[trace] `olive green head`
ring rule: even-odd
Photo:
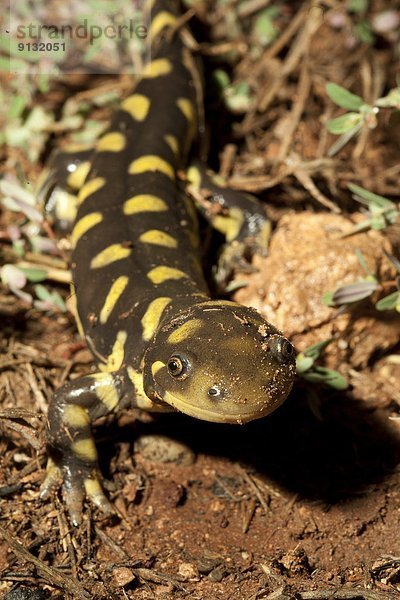
[[[233,423],[244,423],[264,416],[276,409],[286,398],[292,386],[296,370],[293,346],[279,331],[266,321],[254,310],[232,302],[211,300],[194,306],[162,326],[158,331],[145,355],[144,368],[144,389],[149,398],[168,404],[187,415],[207,421]]]

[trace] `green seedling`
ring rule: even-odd
[[[328,339],[313,345],[297,355],[296,360],[297,372],[301,377],[307,381],[315,383],[321,383],[329,386],[337,390],[345,390],[348,386],[346,379],[338,372],[315,364],[315,362],[321,355],[325,349],[333,340],[333,338]]]
[[[328,156],[333,156],[341,149],[357,134],[365,127],[369,129],[374,129],[377,125],[377,116],[381,108],[390,108],[399,109],[400,105],[400,88],[399,86],[391,90],[386,96],[379,98],[372,104],[366,103],[363,98],[350,92],[341,86],[331,82],[326,84],[326,92],[330,99],[338,106],[348,111],[346,113],[328,121],[326,125],[329,132],[335,135],[340,135],[339,139],[332,145],[328,152]]]

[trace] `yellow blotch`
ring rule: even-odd
[[[85,183],[81,188],[78,195],[78,203],[79,205],[91,195],[100,189],[105,185],[106,181],[103,177],[97,177]]]
[[[156,155],[145,155],[131,162],[128,170],[129,174],[139,174],[150,171],[153,172],[158,171],[167,175],[170,179],[175,180],[175,172],[172,165],[162,158]]]
[[[167,305],[171,302],[171,298],[167,297],[159,297],[152,301],[149,305],[144,315],[141,320],[143,331],[142,338],[147,341],[150,340],[153,336],[159,324],[161,316],[163,312]]]
[[[179,98],[176,100],[176,104],[187,120],[190,124],[194,124],[195,120],[195,111],[193,103],[189,100],[185,98]]]
[[[140,242],[158,245],[173,248],[177,248],[178,244],[177,240],[170,235],[162,231],[153,229],[155,230],[150,230],[140,235],[139,240]]]
[[[88,161],[83,161],[85,162],[80,163],[73,172],[71,172],[67,179],[67,184],[72,188],[76,190],[81,188],[88,174],[92,164]]]
[[[241,306],[237,303],[232,301],[226,300],[208,300],[208,301],[201,303],[200,306],[203,306],[207,308],[217,308],[221,306],[236,306],[234,307]]]
[[[119,276],[113,283],[107,295],[103,306],[100,312],[100,321],[102,324],[106,323],[109,317],[117,302],[123,293],[128,283],[129,279],[127,276]]]
[[[135,396],[133,399],[133,405],[140,409],[149,411],[158,412],[170,412],[170,407],[153,402],[149,397],[145,394],[143,384],[143,377],[141,373],[128,366],[127,369],[128,376],[133,385],[135,389]]]
[[[143,212],[160,212],[168,210],[168,206],[166,202],[160,198],[152,195],[141,194],[143,195],[138,195],[131,198],[126,201],[123,206],[123,210],[124,214],[129,215],[135,214]]]
[[[166,366],[162,361],[156,361],[152,364],[151,369],[151,370],[153,377],[156,376],[159,371]]]
[[[238,208],[231,208],[227,216],[216,215],[212,220],[212,224],[214,228],[220,232],[225,235],[227,241],[230,242],[235,239],[238,235],[244,221],[244,216],[242,211]]]
[[[166,266],[157,266],[151,270],[147,273],[147,277],[155,284],[160,284],[168,280],[177,280],[182,278],[186,278],[189,276],[181,270]]]
[[[103,215],[99,212],[93,212],[81,218],[75,225],[71,234],[71,242],[73,247],[76,245],[80,238],[96,225],[103,221]]]
[[[179,151],[179,144],[177,139],[175,136],[168,134],[164,135],[164,140],[170,148],[175,155],[178,155]]]
[[[114,384],[114,380],[112,374],[111,376],[108,372],[104,373],[105,372],[93,374],[91,377],[96,383],[95,390],[96,394],[99,399],[107,408],[111,412],[117,407],[119,403],[119,399],[117,390]]]
[[[111,354],[108,356],[106,365],[100,365],[99,367],[101,371],[109,373],[116,371],[120,369],[123,363],[124,359],[124,349],[127,338],[127,331],[119,331],[116,338]]]
[[[111,132],[101,137],[96,146],[96,150],[99,152],[107,151],[112,152],[120,152],[125,148],[126,144],[126,137],[122,133],[118,132]]]
[[[97,479],[90,479],[88,478],[84,480],[84,486],[87,496],[93,500],[96,504],[96,498],[99,502],[103,500],[104,496],[104,493],[102,489],[101,485]]]
[[[186,174],[188,181],[194,186],[196,190],[199,190],[201,186],[201,181],[202,179],[200,171],[197,167],[192,165],[187,169]]]
[[[96,462],[97,458],[97,451],[94,442],[92,438],[88,438],[86,439],[78,440],[72,444],[71,448],[74,454],[78,456],[81,460],[89,462]]]
[[[90,267],[94,269],[103,267],[108,265],[112,263],[126,258],[130,256],[131,252],[131,248],[126,247],[121,244],[112,244],[106,248],[98,254],[91,260]]]
[[[220,187],[225,188],[227,187],[227,183],[225,179],[219,175],[211,172],[212,173],[208,173],[211,179],[214,184]]]
[[[177,21],[177,17],[171,13],[166,11],[161,11],[163,12],[158,13],[152,21],[150,31],[150,35],[154,38],[161,32],[163,28],[176,25]]]
[[[121,104],[121,109],[129,113],[134,120],[138,121],[142,121],[146,118],[150,108],[150,100],[145,96],[141,94],[133,94],[125,99]]]
[[[191,337],[197,333],[202,326],[203,323],[201,319],[191,319],[173,331],[167,338],[167,342],[173,344],[179,343]]]
[[[80,406],[71,404],[65,406],[63,414],[63,419],[68,426],[75,428],[84,428],[90,426],[90,418],[88,413],[86,409]]]
[[[172,70],[172,64],[167,58],[161,58],[151,61],[145,68],[142,75],[143,78],[154,78],[165,75],[169,74]]]

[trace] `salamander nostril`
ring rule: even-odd
[[[219,386],[215,385],[208,389],[208,395],[212,397],[213,398],[217,398],[222,396],[222,392]]]

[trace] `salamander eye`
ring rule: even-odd
[[[174,355],[169,358],[167,365],[169,373],[174,377],[181,377],[186,374],[187,366],[187,362],[182,358],[176,355]]]
[[[294,349],[292,345],[285,337],[277,336],[271,340],[270,345],[271,350],[278,360],[284,362],[292,358],[294,354]]]

